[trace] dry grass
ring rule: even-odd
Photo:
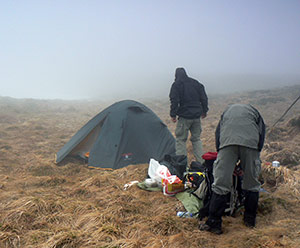
[[[300,108],[298,103],[280,124],[268,133],[265,148],[262,152],[264,187],[269,193],[261,193],[259,207],[257,227],[253,229],[246,228],[242,223],[242,216],[233,217],[224,217],[224,235],[218,236],[198,230],[198,221],[194,219],[182,219],[176,217],[176,211],[184,208],[175,197],[166,197],[160,192],[152,192],[144,191],[134,186],[125,191],[124,184],[134,180],[144,181],[147,173],[148,165],[129,166],[115,171],[99,169],[89,169],[83,162],[72,158],[68,159],[60,166],[54,165],[54,155],[80,127],[96,114],[111,103],[23,100],[0,98],[0,247],[50,247],[54,248],[83,247],[124,247],[128,248],[149,247],[153,248],[168,247],[300,247],[300,169],[300,145],[299,124]],[[287,88],[270,91],[261,91],[241,94],[237,96],[220,96],[210,97],[210,111],[208,116],[203,122],[203,130],[202,139],[205,151],[214,151],[214,131],[225,105],[234,102],[249,102],[256,106],[264,116],[267,125],[271,126],[295,98],[296,94],[300,92],[300,88],[297,86],[291,89]],[[145,102],[170,128],[173,133],[175,126],[168,118],[169,105],[167,101]],[[275,169],[266,163],[276,159],[284,166]],[[190,160],[193,159],[189,143],[188,148]]]

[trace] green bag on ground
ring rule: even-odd
[[[186,190],[186,191],[178,193],[175,195],[178,200],[181,201],[185,208],[187,212],[194,213],[194,214],[199,212],[199,211],[203,206],[203,202],[196,197],[192,194],[191,195],[192,190]]]

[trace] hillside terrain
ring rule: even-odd
[[[157,248],[164,247],[269,247],[300,247],[300,100],[295,104],[279,123],[274,124],[300,94],[300,85],[275,89],[244,92],[233,95],[209,95],[209,112],[207,118],[202,121],[202,141],[205,152],[215,151],[214,133],[221,114],[227,105],[233,103],[250,103],[259,110],[265,121],[267,128],[265,146],[261,154],[263,164],[262,173],[264,191],[260,194],[257,228],[251,229],[244,227],[241,214],[235,217],[224,217],[224,234],[219,236],[198,230],[198,220],[193,218],[185,219],[176,217],[176,212],[184,209],[181,203],[174,197],[165,196],[160,192],[151,192],[142,190],[135,185],[124,191],[124,185],[134,180],[143,181],[147,176],[148,164],[132,165],[118,170],[96,169],[88,168],[84,162],[71,157],[59,165],[54,164],[54,155],[85,123],[113,102],[18,99],[0,96],[0,247],[43,247],[47,248],[106,247],[134,248],[143,247]],[[175,126],[169,119],[169,103],[167,98],[160,100],[142,99],[138,100],[153,110],[174,134]],[[191,145],[188,142],[189,160],[193,160]],[[278,169],[270,164],[277,159],[281,165]]]

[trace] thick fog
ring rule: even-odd
[[[254,89],[261,89],[285,85],[300,84],[300,0],[253,0],[249,1],[227,0],[211,1],[191,0],[187,1],[171,0],[151,0],[147,1],[135,0],[121,1],[71,0],[54,0],[30,1],[0,1],[0,96],[8,96],[20,98],[59,99],[83,99],[161,97],[167,97],[173,80],[176,67],[184,67],[189,76],[203,82],[209,94]]]

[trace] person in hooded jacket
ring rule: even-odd
[[[176,139],[176,155],[187,155],[186,142],[190,131],[191,135],[190,141],[192,142],[193,152],[196,160],[202,163],[203,162],[202,155],[203,155],[202,144],[200,137],[202,129],[201,128],[201,122],[200,118],[205,118],[207,114],[208,110],[208,99],[205,90],[204,86],[196,80],[188,76],[184,68],[177,68],[175,72],[175,80],[171,87],[169,96],[170,100],[170,114],[171,120],[175,123],[177,122],[175,133]]]
[[[217,234],[222,234],[222,216],[225,210],[232,184],[232,176],[236,165],[239,161],[243,172],[242,188],[245,194],[244,206],[245,210],[243,220],[245,225],[249,227],[255,227],[258,204],[260,185],[259,176],[261,169],[260,153],[264,145],[265,133],[265,125],[263,119],[258,110],[248,104],[234,104],[229,106],[223,113],[217,127],[215,135],[216,141],[216,148],[218,152],[216,160],[213,167],[213,173],[214,181],[212,185],[212,194],[209,207],[209,215],[207,220],[204,224],[200,224],[199,229],[203,231],[208,231]]]

